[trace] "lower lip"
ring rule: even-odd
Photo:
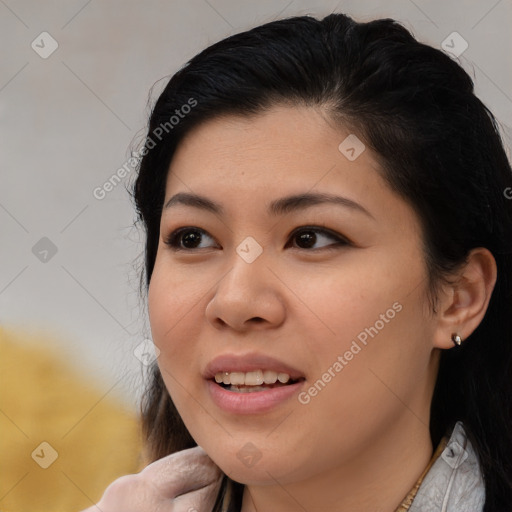
[[[239,414],[251,414],[267,412],[281,404],[296,394],[303,385],[305,381],[300,381],[295,383],[262,391],[248,392],[237,392],[229,391],[211,380],[207,380],[208,384],[210,395],[217,406],[227,412]]]

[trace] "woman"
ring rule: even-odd
[[[119,510],[328,511],[512,511],[512,321],[511,266],[512,174],[493,116],[473,93],[473,83],[463,69],[444,53],[416,41],[408,31],[390,18],[360,24],[343,14],[333,14],[321,20],[303,16],[276,21],[230,37],[204,50],[172,77],[153,109],[134,193],[137,210],[147,234],[145,267],[149,317],[154,341],[160,352],[142,411],[150,464],[142,473],[115,481],[97,506],[104,512]]]

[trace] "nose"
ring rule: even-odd
[[[268,267],[268,263],[265,258],[261,256],[249,264],[236,254],[233,266],[214,288],[214,294],[205,311],[207,320],[217,329],[226,329],[230,328],[239,331],[246,331],[250,329],[261,330],[279,326],[283,323],[285,316],[285,304],[283,292],[283,283],[277,278],[275,273]]]

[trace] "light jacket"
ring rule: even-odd
[[[482,512],[485,501],[485,486],[476,454],[467,436],[462,423],[458,421],[455,426],[445,448],[425,476],[409,509],[409,512]]]

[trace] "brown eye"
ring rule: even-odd
[[[309,227],[306,228],[301,228],[292,234],[291,239],[296,241],[297,247],[304,249],[311,249],[315,244],[327,239],[335,242],[324,246],[317,248],[319,249],[330,248],[328,249],[335,248],[332,246],[348,245],[349,243],[346,239],[327,230],[319,228]]]
[[[328,230],[316,227],[303,227],[298,229],[290,236],[290,240],[296,241],[294,247],[302,249],[315,251],[325,249],[329,250],[342,246],[350,245],[349,241],[343,237]],[[200,246],[208,239],[215,240],[203,230],[199,228],[191,227],[183,227],[172,232],[165,240],[166,245],[170,246],[174,251],[194,251],[212,246]],[[327,243],[315,248],[315,245],[323,242],[324,239],[333,243]]]
[[[181,228],[173,232],[166,238],[165,243],[175,250],[193,250],[198,249],[203,240],[209,238],[213,240],[206,232],[198,228],[193,228],[190,227],[186,228]]]
[[[310,248],[315,244],[317,237],[316,233],[313,231],[302,231],[302,232],[295,236],[298,245],[302,248]]]

